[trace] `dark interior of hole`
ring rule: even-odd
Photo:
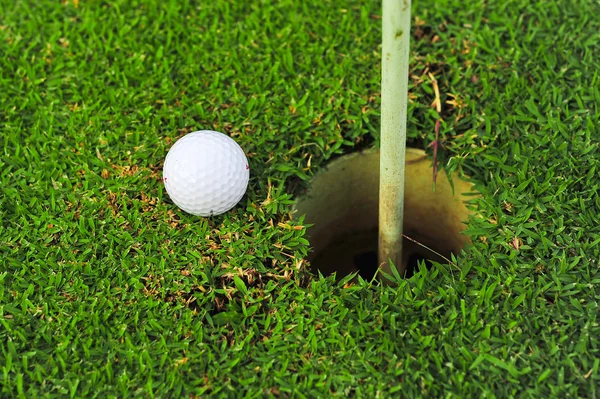
[[[364,280],[371,281],[378,271],[378,230],[363,232],[356,232],[337,240],[314,255],[311,260],[311,264],[315,273],[320,273],[326,276],[335,273],[337,278],[341,279],[350,273],[357,272]],[[407,252],[408,256],[404,278],[411,278],[418,269],[420,263],[424,263],[425,267],[431,268],[431,261],[444,262],[443,258],[408,240],[404,240],[403,248]],[[443,256],[451,255],[442,250]]]
[[[370,251],[361,253],[354,256],[354,267],[358,270],[358,274],[364,279],[368,281],[373,280],[378,268],[378,255],[376,251]],[[424,262],[426,267],[429,269],[432,265],[431,261],[422,255],[414,253],[408,257],[407,266],[405,272],[405,278],[409,278],[413,276],[418,267],[420,262]]]

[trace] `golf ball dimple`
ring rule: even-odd
[[[241,200],[247,189],[249,178],[249,165],[243,150],[233,139],[222,133],[206,130],[187,134],[176,142],[169,151],[166,157],[163,168],[163,181],[167,192],[172,201],[184,211],[197,216],[210,216],[222,214],[230,210]]]

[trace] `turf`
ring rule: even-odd
[[[482,217],[468,222],[473,244],[455,259],[460,268],[439,264],[391,287],[313,275],[305,258],[310,248],[301,219],[291,217],[292,204],[310,178],[335,156],[378,145],[381,13],[379,2],[265,0],[258,2],[201,1],[0,1],[0,396],[5,397],[416,397],[597,397],[600,384],[599,300],[600,268],[600,131],[600,26],[597,0],[495,1],[422,0],[413,3],[409,127],[410,145],[424,147],[433,139],[436,119],[442,118],[442,167],[469,173],[484,197],[476,203]],[[232,212],[208,220],[183,214],[169,201],[160,181],[162,161],[170,145],[184,133],[201,129],[217,129],[234,137],[247,152],[252,170],[248,194]],[[435,112],[434,78],[439,90],[443,113]]]

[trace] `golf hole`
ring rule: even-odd
[[[297,200],[295,206],[295,217],[305,216],[304,224],[308,224],[307,235],[312,251],[308,258],[314,271],[327,275],[334,273],[338,279],[355,272],[365,279],[371,281],[378,269],[378,212],[379,190],[379,155],[377,151],[370,150],[341,157],[331,163],[313,179],[307,193]],[[473,194],[472,184],[452,175],[452,185],[444,173],[440,173],[437,179],[435,193],[432,187],[432,164],[423,151],[409,148],[406,155],[404,219],[404,233],[408,238],[403,239],[403,256],[401,268],[405,277],[411,277],[422,261],[427,267],[432,261],[447,263],[446,259],[459,252],[470,241],[462,232],[471,212],[466,204]]]

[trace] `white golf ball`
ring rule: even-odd
[[[187,134],[176,142],[170,149],[166,157],[163,168],[163,181],[168,195],[179,208],[191,214],[201,216],[210,216],[217,215],[227,212],[239,202],[246,191],[249,179],[249,165],[243,150],[232,138],[219,132],[204,130]]]

